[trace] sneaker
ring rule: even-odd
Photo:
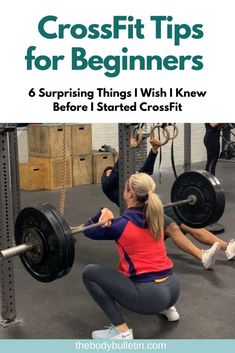
[[[133,339],[133,333],[132,329],[127,329],[129,330],[125,331],[122,332],[118,330],[112,325],[111,326],[104,330],[97,330],[92,332],[92,338],[95,339],[122,339],[120,340],[129,339]]]
[[[227,250],[226,248],[225,254],[228,260],[231,260],[234,256],[235,258],[235,240],[233,239],[232,238],[227,246]]]
[[[215,242],[212,247],[207,250],[202,250],[202,264],[205,269],[211,269],[215,263],[217,254],[220,250],[220,246],[219,242]]]
[[[180,317],[179,314],[176,309],[175,306],[173,306],[169,308],[165,310],[164,310],[159,314],[161,314],[167,317],[168,321],[175,322],[173,321],[178,321]]]

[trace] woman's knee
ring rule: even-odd
[[[86,266],[83,270],[82,275],[83,281],[89,280],[93,280],[96,276],[98,270],[99,272],[99,270],[101,266],[96,264],[90,264]]]
[[[164,231],[168,236],[172,237],[170,236],[178,235],[176,234],[180,232],[180,229],[178,225],[174,222],[175,223],[171,223],[167,228],[166,227]]]

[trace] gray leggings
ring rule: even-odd
[[[130,310],[142,314],[159,314],[161,311],[174,305],[178,298],[180,290],[178,280],[175,274],[173,274],[165,281],[161,283],[149,282],[134,282],[117,271],[102,265],[95,265],[91,264],[86,267],[83,272],[83,281],[88,291],[96,302],[108,317],[113,325],[117,326],[123,324],[125,321],[119,310],[117,303]]]

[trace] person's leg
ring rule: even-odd
[[[217,242],[214,243],[210,249],[206,250],[200,249],[191,242],[182,232],[179,227],[176,223],[172,223],[164,230],[167,235],[172,239],[176,246],[185,252],[195,257],[200,260],[202,264],[205,269],[210,269],[214,266],[216,259],[218,253],[220,249],[220,244]]]
[[[220,149],[220,146],[214,146],[213,154],[212,152],[211,155],[211,162],[209,168],[209,172],[214,175],[215,175],[216,166],[218,161]]]
[[[164,282],[158,283],[154,281],[150,282],[135,282],[124,276],[120,273],[112,269],[99,265],[89,265],[84,269],[83,276],[83,280],[86,287],[93,298],[108,317],[113,325],[119,328],[122,325],[126,324],[116,303],[118,303],[128,309],[141,314],[157,314],[166,309],[174,305],[179,295],[179,282],[174,274],[170,276]]]
[[[182,223],[180,226],[180,228],[183,232],[188,233],[189,233],[196,239],[201,243],[208,245],[212,245],[216,242],[219,242],[221,250],[225,251],[227,247],[227,243],[223,240],[219,238],[205,228],[192,228]]]
[[[131,286],[129,279],[123,276],[116,271],[100,265],[88,265],[83,272],[83,281],[87,289],[95,301],[101,308],[108,317],[114,326],[123,325],[125,321],[116,303],[115,298],[115,293],[118,286],[119,296],[125,296],[125,287]],[[129,300],[133,300],[133,295],[135,298],[136,293],[133,293]]]
[[[133,339],[132,329],[129,329],[117,306],[115,299],[112,294],[115,288],[115,284],[120,285],[121,281],[121,291],[124,287],[122,279],[126,278],[120,274],[116,271],[109,269],[104,266],[96,265],[88,265],[83,272],[83,281],[87,289],[95,301],[109,318],[111,322],[111,326],[104,330],[97,330],[92,332],[92,339]],[[108,291],[102,287],[108,287]],[[128,284],[128,278],[127,280],[126,285]]]
[[[207,155],[208,155],[207,159],[206,170],[207,171],[212,174],[215,175],[215,170],[218,159],[215,154],[213,149],[209,148],[211,149],[209,150]]]
[[[206,147],[207,153],[207,161],[205,169],[207,171],[214,175],[215,175],[215,171],[217,163],[219,157],[220,149],[220,143],[219,136],[216,136],[218,135],[212,133],[205,136],[204,143]]]
[[[220,244],[220,248],[224,251],[228,259],[232,259],[235,255],[235,242],[232,240],[228,243],[223,240],[207,230],[206,228],[192,228],[182,223],[180,226],[181,230],[190,234],[201,243],[208,245],[212,245],[216,242]]]
[[[169,207],[165,209],[164,218],[164,230],[165,234],[171,237],[176,246],[185,252],[195,257],[201,261],[204,268],[208,269],[212,268],[215,262],[217,254],[220,249],[220,244],[216,241],[211,248],[207,250],[200,249],[195,245],[191,241],[191,240],[187,238],[180,228],[182,224],[181,221],[175,213],[173,207]],[[231,252],[230,255],[231,257]]]
[[[212,155],[210,150],[207,146],[206,151],[207,157],[205,169],[206,171],[210,172],[211,166],[211,162],[213,159],[213,152],[212,150]]]
[[[176,223],[171,223],[164,231],[166,235],[170,237],[178,248],[179,248],[185,252],[195,257],[200,260],[202,260],[202,250],[200,249],[191,242],[182,232],[179,227]]]
[[[210,134],[206,133],[204,139],[204,144],[206,148],[206,152],[207,156],[205,170],[208,171],[209,171],[209,169],[211,161],[210,148],[210,144],[209,135]]]
[[[180,228],[183,232],[188,233],[201,243],[208,245],[212,245],[216,242],[219,242],[221,247],[221,250],[226,250],[227,244],[225,241],[219,238],[205,228],[192,228],[182,223],[180,226]]]

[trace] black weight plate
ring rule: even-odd
[[[213,223],[215,224],[208,225],[206,228],[208,231],[215,235],[217,235],[223,233],[224,233],[225,229],[223,225],[219,223]]]
[[[221,185],[219,180],[213,175],[210,174],[211,180],[214,186],[215,195],[215,199],[213,216],[209,223],[210,225],[215,223],[222,217],[225,207],[225,194],[224,190]]]
[[[44,215],[45,214],[49,221],[53,224],[55,234],[59,237],[57,239],[61,248],[63,245],[63,251],[62,249],[63,256],[61,256],[60,269],[56,278],[52,279],[53,280],[59,278],[63,276],[67,273],[68,259],[68,253],[67,244],[63,227],[61,227],[63,216],[60,213],[60,219],[59,217],[55,217],[55,215],[53,212],[54,207],[48,204],[42,204],[44,205],[37,206],[37,209],[41,211]],[[47,243],[47,247],[48,249],[48,245]],[[47,236],[46,233],[45,236]]]
[[[45,243],[43,260],[39,263],[33,263],[30,261],[30,257],[27,257],[27,253],[20,256],[22,262],[28,272],[37,280],[43,282],[50,282],[62,276],[66,272],[67,260],[67,244],[63,230],[57,218],[51,210],[47,207],[41,205],[37,207],[31,207],[23,209],[18,215],[15,226],[15,236],[16,244],[18,245],[22,243],[25,235],[29,229],[35,230],[39,235],[42,234]]]
[[[74,261],[75,251],[74,239],[69,226],[65,219],[57,208],[49,204],[43,204],[43,206],[49,208],[52,213],[53,211],[53,213],[57,219],[60,225],[65,236],[66,244],[66,248],[67,254],[66,259],[67,257],[67,263],[65,267],[65,271],[63,275],[63,276],[67,274],[71,269],[73,265]]]
[[[194,205],[186,204],[174,206],[174,211],[184,224],[194,228],[201,228],[217,221],[222,215],[224,210],[225,204],[224,192],[218,180],[208,172],[203,170],[197,170],[184,173],[177,178],[173,184],[171,192],[171,201],[174,202],[181,200],[187,199],[189,195],[194,195],[197,197],[197,201]]]

